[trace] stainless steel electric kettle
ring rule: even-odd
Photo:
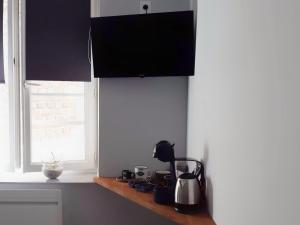
[[[175,210],[182,213],[192,213],[199,210],[203,201],[205,193],[203,193],[203,188],[205,185],[204,171],[204,167],[202,163],[196,160],[188,159],[180,159],[180,161],[188,161],[196,163],[196,168],[192,172],[188,172],[188,168],[186,171],[182,170],[180,175],[178,175],[176,184],[175,193]],[[201,175],[200,180],[198,179]]]

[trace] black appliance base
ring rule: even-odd
[[[198,204],[192,205],[188,205],[175,203],[175,210],[180,213],[185,214],[193,214],[199,212],[200,208],[200,205]]]

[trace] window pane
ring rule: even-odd
[[[85,136],[84,95],[84,83],[80,82],[63,82],[42,81],[33,83],[36,85],[30,85],[30,103],[31,125],[31,162],[40,162],[46,160],[48,160],[52,152],[60,159],[65,161],[84,160],[85,158]]]
[[[9,168],[10,157],[9,150],[9,118],[8,89],[7,85],[4,84],[0,84],[0,156],[1,154],[0,161],[0,171],[8,170]]]
[[[8,84],[8,80],[7,78],[5,85],[4,83],[0,83],[0,156],[1,154],[0,161],[0,171],[5,171],[9,169],[10,165],[10,157],[9,134],[9,103]],[[8,16],[7,5],[8,1],[4,0],[3,3],[3,44],[4,42],[3,49],[4,47],[3,55],[5,70],[6,75],[8,72],[8,47],[7,49],[8,43]]]

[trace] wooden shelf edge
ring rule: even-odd
[[[138,192],[133,189],[129,187],[127,183],[123,183],[117,182],[114,178],[96,177],[94,179],[95,183],[123,197],[133,202],[154,212],[178,224],[187,225],[215,225],[215,223],[207,212],[203,212],[196,214],[192,215],[188,215],[177,213],[171,206],[161,205],[154,202],[152,193],[144,193]]]

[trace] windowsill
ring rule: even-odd
[[[96,175],[96,171],[95,173],[91,172],[80,172],[68,171],[64,171],[61,176],[57,179],[55,180],[51,180],[44,176],[45,175],[41,172],[19,173],[10,173],[8,172],[4,173],[0,173],[0,183],[55,183],[53,184],[60,183],[93,183],[93,179]]]

